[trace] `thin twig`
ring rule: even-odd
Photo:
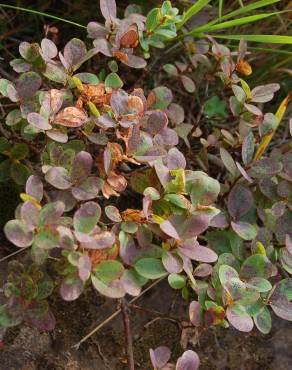
[[[21,253],[31,247],[29,245],[28,247],[24,247],[4,257],[0,259],[0,263],[12,257],[13,256],[18,254]]]
[[[128,366],[129,370],[135,370],[134,356],[133,353],[133,344],[131,328],[130,322],[128,302],[123,298],[121,301],[121,307],[123,319],[125,334],[125,344],[126,349]]]
[[[172,322],[178,325],[179,327],[180,328],[181,328],[181,324],[180,326],[179,323],[177,321],[170,318],[164,317],[157,317],[153,319],[144,325],[144,328],[147,328],[154,323],[159,320],[164,320]]]
[[[93,335],[97,332],[104,326],[111,321],[117,316],[121,313],[121,308],[120,308],[102,322],[84,337],[77,343],[75,345],[71,346],[76,349],[79,349],[80,345],[83,343]],[[161,278],[150,285],[136,297],[133,298],[129,303],[129,304],[133,303],[150,290],[155,286],[165,279],[165,277],[163,277]]]
[[[106,368],[110,370],[111,370],[111,368],[108,363],[108,361],[104,355],[103,354],[100,347],[99,343],[97,341],[97,346],[98,352],[100,356],[103,361]]]
[[[180,324],[181,324],[182,320],[180,318],[168,315],[168,314],[163,313],[156,310],[154,310],[143,307],[133,304],[129,304],[130,307],[137,310],[142,311],[146,313],[159,316],[161,318],[170,319],[168,320],[174,321]]]

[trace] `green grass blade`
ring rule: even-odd
[[[196,33],[199,32],[203,32],[213,25],[214,25],[223,20],[227,20],[236,16],[245,14],[251,11],[262,8],[269,5],[270,5],[278,2],[282,0],[261,0],[245,6],[234,11],[224,15],[222,15],[221,19],[220,17],[215,19],[204,25],[199,27],[196,29]]]
[[[223,10],[223,6],[224,0],[219,0],[219,18],[221,21]]]
[[[248,48],[248,50],[253,50],[261,52],[266,52],[274,54],[279,54],[292,56],[292,51],[289,51],[276,48],[270,48],[254,47],[249,45]],[[229,48],[238,50],[238,44],[234,45],[228,45]]]
[[[228,19],[236,16],[245,14],[253,10],[259,9],[264,7],[278,2],[282,0],[261,0],[259,1],[253,2],[250,4],[240,8],[227,14],[222,17],[224,19]]]
[[[239,18],[228,21],[213,25],[209,25],[209,24],[196,28],[184,35],[193,35],[199,33],[206,32],[210,32],[224,29],[228,28],[252,23],[252,22],[256,22],[265,18],[276,15],[279,12],[276,12],[272,13],[265,13]]]
[[[243,39],[247,41],[254,42],[264,43],[268,44],[272,43],[273,44],[292,44],[292,36],[278,35],[218,35],[214,34],[216,35],[209,35],[215,38],[226,39],[235,40],[239,40]]]
[[[203,31],[207,32],[224,29],[232,27],[240,26],[241,25],[248,24],[273,16],[277,14],[277,12],[273,12],[275,13],[265,13],[239,18],[232,20],[220,23],[209,27],[209,28]]]
[[[0,7],[5,8],[13,9],[16,10],[33,14],[40,16],[42,16],[56,20],[70,24],[78,27],[86,29],[86,26],[82,25],[72,21],[62,18],[46,13],[38,11],[33,9],[25,8],[20,7],[6,4],[1,4],[0,2]]]
[[[193,16],[203,9],[211,0],[199,0],[193,5],[184,13],[182,21],[177,25],[177,29],[179,29]]]

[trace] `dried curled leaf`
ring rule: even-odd
[[[56,124],[67,127],[75,128],[80,127],[84,125],[88,117],[86,112],[84,110],[74,107],[67,107],[58,114],[55,118],[53,123]]]

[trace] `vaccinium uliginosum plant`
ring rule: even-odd
[[[7,114],[0,152],[9,158],[0,164],[0,179],[12,178],[26,185],[14,218],[5,225],[4,231],[8,239],[19,248],[30,248],[33,267],[27,269],[13,262],[6,289],[7,303],[0,308],[0,323],[4,326],[16,325],[24,320],[41,328],[53,329],[55,320],[45,300],[54,288],[43,272],[44,268],[53,259],[56,271],[62,278],[56,280],[61,296],[68,301],[76,300],[90,284],[103,296],[122,299],[126,294],[137,296],[148,281],[167,276],[170,287],[181,291],[184,299],[190,299],[190,320],[194,326],[231,325],[242,331],[250,331],[255,324],[261,332],[268,333],[271,327],[270,307],[280,317],[292,321],[292,273],[291,146],[287,151],[275,150],[268,156],[263,155],[282,118],[288,103],[287,98],[275,114],[265,113],[255,104],[269,102],[279,88],[278,83],[252,88],[242,78],[253,72],[245,58],[246,44],[241,42],[237,53],[209,38],[193,47],[189,39],[185,39],[186,60],[164,65],[163,70],[180,80],[189,94],[200,87],[193,82],[207,76],[212,83],[218,78],[220,89],[224,87],[229,106],[217,96],[205,101],[202,115],[212,123],[230,116],[237,124],[235,136],[226,129],[217,130],[200,139],[201,151],[196,157],[202,169],[192,170],[181,149],[181,138],[189,148],[189,138],[203,135],[185,120],[183,107],[173,102],[173,92],[166,86],[158,86],[146,93],[141,87],[126,91],[117,72],[117,63],[111,64],[111,72],[104,76],[77,71],[87,60],[100,53],[118,60],[131,67],[145,68],[142,50],[147,54],[150,46],[163,47],[164,41],[176,36],[176,25],[179,21],[178,11],[167,1],[144,17],[129,10],[124,20],[117,19],[115,1],[101,1],[101,11],[106,21],[105,26],[92,21],[88,26],[89,37],[94,39],[94,47],[88,51],[85,43],[78,39],[70,40],[60,53],[52,41],[43,39],[41,45],[24,42],[18,47],[22,58],[13,60],[10,65],[21,75],[14,81],[0,79],[0,93],[16,104],[16,108]],[[208,174],[208,160],[215,157],[222,173],[219,181]],[[194,353],[185,353],[178,363],[199,363]],[[168,368],[169,355],[159,366],[154,350],[151,356],[154,368]],[[126,199],[129,207],[118,206],[118,198]],[[32,320],[31,309],[38,313]]]

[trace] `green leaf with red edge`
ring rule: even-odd
[[[124,297],[126,293],[123,284],[124,283],[120,280],[115,280],[107,284],[106,284],[97,278],[96,278],[92,273],[91,278],[93,285],[98,292],[103,295],[110,298],[120,298]]]
[[[59,246],[59,236],[57,232],[53,230],[49,229],[42,229],[36,234],[34,238],[34,242],[33,246],[38,249],[41,250],[47,250],[55,248]]]
[[[189,77],[185,75],[182,75],[180,78],[185,90],[190,93],[192,93],[196,90],[196,86],[193,80]]]
[[[81,151],[76,155],[74,159],[71,173],[71,177],[72,181],[75,181],[80,183],[82,180],[87,178],[90,174],[93,163],[93,160],[91,154],[85,151]]]
[[[38,226],[42,226],[52,224],[58,224],[59,220],[59,219],[62,215],[64,213],[65,207],[64,203],[60,201],[56,201],[56,202],[49,203],[44,206],[39,213]]]
[[[237,278],[239,277],[238,273],[233,267],[226,265],[222,264],[224,265],[220,265],[219,270],[219,278],[222,285],[226,284],[231,278]]]
[[[217,180],[210,177],[205,173],[201,171],[189,171],[186,175],[186,188],[187,192],[190,192],[191,199],[193,206],[197,206],[198,204],[208,206],[215,202],[219,194],[220,190],[220,184]]]
[[[56,188],[61,190],[65,190],[70,188],[71,186],[71,181],[70,174],[68,170],[62,167],[51,167],[45,175],[45,178],[47,182]]]
[[[122,263],[116,260],[109,260],[107,261],[102,261],[94,268],[93,273],[95,277],[104,283],[107,284],[114,280],[118,279],[123,275],[124,269]]]
[[[83,233],[88,234],[91,232],[98,222],[101,215],[101,209],[99,205],[96,203],[91,201],[81,205],[81,207],[75,212],[73,220],[74,227],[75,231]]]
[[[292,321],[292,301],[291,303],[292,297],[292,278],[286,278],[277,283],[274,288],[273,292],[269,299],[270,304],[272,308],[276,315],[285,320]]]
[[[254,254],[247,258],[243,263],[241,267],[240,274],[240,275],[243,279],[260,278],[267,278],[271,277],[273,269],[273,265],[272,264],[267,257],[262,255],[263,254]]]
[[[8,240],[10,241],[17,246],[23,248],[21,247],[26,247],[31,245],[33,241],[33,234],[28,228],[25,223],[19,220],[11,220],[6,223],[6,224],[4,228],[4,232]]]
[[[257,233],[257,228],[256,226],[246,222],[231,222],[232,229],[243,239],[246,240],[252,240],[256,237]]]
[[[159,109],[163,110],[167,108],[172,101],[173,97],[173,95],[170,89],[164,86],[158,86],[152,90],[148,96],[148,97],[147,101],[151,108],[152,109]]]
[[[142,276],[148,279],[157,279],[162,277],[166,275],[167,273],[162,263],[159,259],[148,257],[150,258],[143,258],[137,261],[134,266],[136,271]]]
[[[272,326],[272,320],[271,315],[267,307],[263,305],[262,309],[253,316],[254,322],[259,331],[264,334],[268,334],[271,330]]]
[[[114,206],[113,206],[110,205],[105,207],[105,211],[106,215],[111,221],[116,222],[121,222],[122,220],[122,218],[118,209]]]
[[[227,318],[231,325],[233,326],[240,331],[245,332],[250,332],[253,328],[254,324],[252,319],[249,314],[247,314],[245,310],[242,306],[238,305],[228,306],[226,313]]]

